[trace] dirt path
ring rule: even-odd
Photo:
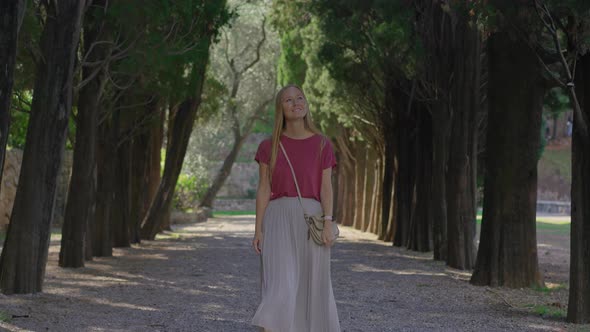
[[[212,218],[204,223],[178,226],[170,237],[146,242],[132,248],[115,250],[115,257],[96,259],[81,270],[57,268],[58,241],[52,241],[44,293],[34,295],[0,296],[0,311],[22,317],[0,324],[0,328],[13,331],[256,331],[249,323],[259,299],[259,260],[249,247],[253,229],[253,217]],[[375,236],[347,228],[342,228],[343,237],[333,250],[332,275],[341,324],[345,331],[590,331],[590,326],[574,326],[566,324],[560,319],[540,317],[533,305],[561,307],[567,303],[567,289],[559,286],[557,291],[514,290],[473,287],[467,283],[470,274],[445,268],[444,264],[432,261],[430,254],[417,254],[376,241]],[[540,253],[541,267],[545,269],[544,257],[559,253],[540,237],[540,248],[546,248],[551,254]],[[560,283],[560,271],[550,275]]]

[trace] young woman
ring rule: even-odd
[[[333,196],[331,180],[331,173],[336,162],[331,142],[317,130],[311,120],[311,115],[303,91],[295,85],[288,85],[279,91],[276,97],[275,123],[272,138],[262,142],[259,146],[255,159],[259,164],[260,179],[257,194],[255,235],[253,241],[254,250],[261,255],[261,277],[262,299],[251,323],[260,327],[265,331],[280,332],[326,332],[341,331],[332,288],[330,273],[330,249],[333,237]],[[293,167],[299,187],[305,212],[311,215],[324,215],[326,222],[322,236],[325,245],[320,246],[308,237],[308,229],[291,170],[278,142],[282,144]]]

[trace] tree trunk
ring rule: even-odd
[[[131,166],[132,139],[127,139],[123,142],[120,141],[121,133],[131,129],[128,116],[129,114],[119,114],[115,117],[127,117],[124,120],[120,118],[117,120],[119,131],[115,153],[110,157],[114,159],[115,166],[114,167],[115,172],[114,177],[114,199],[110,215],[111,231],[113,247],[130,247],[130,231],[131,227],[130,214]],[[120,111],[115,112],[120,113]]]
[[[393,243],[395,236],[395,229],[396,223],[395,219],[397,208],[396,204],[395,195],[391,195],[390,204],[390,213],[389,211],[390,220],[386,230],[386,233],[383,239],[383,241],[387,242],[391,242]]]
[[[0,287],[5,294],[22,293],[34,293],[42,290],[50,237],[50,228],[53,216],[57,181],[64,153],[66,136],[72,101],[72,85],[75,54],[79,39],[85,1],[64,0],[48,3],[46,23],[41,38],[41,49],[43,61],[37,70],[31,113],[15,201],[5,243],[0,261]]]
[[[417,141],[414,147],[414,162],[416,166],[416,179],[413,188],[413,196],[411,222],[409,230],[408,249],[421,252],[427,252],[432,250],[432,216],[430,207],[432,198],[432,181],[431,177],[432,171],[432,122],[429,112],[425,109],[417,109],[418,117]]]
[[[94,208],[90,217],[89,215],[88,221],[86,227],[87,230],[85,236],[85,244],[84,255],[85,255],[84,259],[87,261],[93,261],[93,243],[92,245],[93,237],[92,230],[94,226],[96,214],[96,198],[94,205],[93,203]],[[94,196],[96,197],[96,186],[95,188]],[[97,175],[94,176],[97,177]]]
[[[105,79],[104,71],[90,79],[95,69],[85,66],[82,70],[82,80],[91,79],[88,83],[80,89],[78,100],[78,113],[76,119],[76,139],[74,149],[73,166],[62,232],[61,246],[59,258],[59,266],[76,268],[83,267],[86,256],[85,252],[87,236],[87,226],[92,225],[95,217],[96,175],[96,141],[98,134],[98,120],[99,104],[104,87]],[[100,27],[100,20],[91,15],[85,20],[84,36],[85,52],[93,52],[87,55],[90,62],[104,60],[109,50],[105,44],[97,44],[92,51],[89,46],[99,39]],[[94,5],[104,8],[105,4],[95,0]]]
[[[476,243],[476,233],[475,222],[476,218],[475,201],[475,192],[472,187],[472,180],[477,170],[472,163],[475,157],[473,154],[477,143],[477,131],[476,116],[478,112],[480,100],[479,95],[480,50],[480,39],[478,29],[469,26],[466,18],[461,18],[456,28],[456,48],[454,66],[454,84],[452,88],[453,113],[448,170],[446,178],[447,185],[448,241],[447,265],[453,268],[467,270],[473,269],[475,263]]]
[[[241,135],[238,133],[234,133],[234,143],[232,148],[230,152],[226,157],[223,162],[222,166],[216,175],[211,185],[208,189],[204,197],[198,207],[204,207],[213,208],[213,202],[217,195],[217,194],[231,173],[232,168],[243,145],[249,133],[245,133],[245,135]]]
[[[159,122],[151,128],[152,132],[150,136],[149,148],[150,152],[148,164],[149,169],[147,173],[148,177],[148,184],[147,186],[149,194],[145,196],[141,215],[142,216],[141,221],[143,221],[147,215],[150,206],[157,193],[161,180],[161,151],[163,143],[165,117],[165,113],[162,109],[159,114]]]
[[[0,63],[3,67],[0,73],[0,183],[2,183],[2,177],[6,150],[10,126],[10,109],[14,76],[14,71],[16,59],[17,45],[18,36],[22,15],[24,12],[24,0],[14,0],[10,1],[0,1]]]
[[[348,136],[344,129],[342,134],[336,137],[335,143],[337,158],[339,164],[337,170],[338,179],[336,184],[338,189],[336,189],[338,201],[337,208],[335,209],[337,221],[343,225],[350,226],[352,222],[351,211],[352,202],[351,195],[353,188],[351,185],[351,178],[354,179],[353,162],[350,156]]]
[[[374,176],[376,163],[375,165],[376,158],[375,151],[375,146],[367,146],[365,160],[366,158],[366,164],[364,176],[363,204],[363,218],[360,229],[365,232],[368,230],[371,219],[371,208],[372,198],[374,194],[373,191]]]
[[[141,238],[140,235],[141,223],[145,217],[152,199],[153,199],[160,180],[160,152],[162,141],[162,128],[163,114],[156,100],[148,104],[146,125],[140,129],[138,135],[133,138],[132,148],[131,169],[131,179],[129,234],[131,243],[140,243]]]
[[[112,153],[115,148],[115,137],[110,119],[106,119],[103,123],[99,124],[99,138],[97,142],[97,179],[96,202],[95,216],[92,231],[93,256],[100,257],[107,257],[112,256],[112,242],[110,222],[110,216],[113,202],[114,184],[114,167]]]
[[[365,170],[367,165],[366,158],[366,144],[362,143],[355,140],[353,152],[356,160],[355,167],[354,200],[354,216],[353,227],[360,230],[361,229],[364,217],[363,201],[364,185]]]
[[[384,238],[387,231],[387,229],[394,220],[394,216],[390,215],[392,198],[394,195],[393,188],[394,184],[395,168],[394,162],[395,156],[394,145],[395,143],[392,138],[386,135],[384,147],[384,154],[383,177],[381,209],[381,232]]]
[[[375,161],[376,163],[373,174],[374,182],[373,180],[372,197],[370,219],[370,226],[369,231],[373,233],[378,235],[381,239],[383,238],[381,218],[382,194],[383,177],[382,173],[383,159],[383,153],[382,148],[375,152],[378,158]]]
[[[474,272],[471,279],[471,284],[513,287],[539,286],[543,283],[538,267],[536,233],[537,163],[540,140],[541,115],[544,91],[540,68],[535,55],[529,46],[505,32],[496,32],[489,39],[489,109],[485,187],[483,217],[479,250]]]
[[[406,247],[409,239],[409,230],[411,219],[413,190],[415,178],[415,168],[414,159],[412,155],[415,137],[414,131],[415,127],[415,121],[411,120],[411,116],[405,108],[401,108],[398,113],[399,119],[396,132],[397,136],[396,158],[395,163],[397,167],[396,169],[394,182],[395,188],[395,223],[393,231],[394,235],[394,239],[393,246]]]
[[[159,232],[166,231],[172,231],[171,224],[171,219],[172,205],[171,203],[168,207],[168,209],[163,216],[163,219]]]
[[[583,324],[590,323],[590,142],[581,135],[576,125],[580,120],[590,124],[590,53],[586,53],[578,62],[578,67],[575,78],[576,92],[584,119],[580,119],[574,113],[574,123],[572,141],[572,178],[577,180],[572,181],[571,195],[572,199],[571,221],[571,249],[569,299],[567,319],[570,322]]]
[[[446,103],[442,102],[438,102],[434,107],[432,115],[433,119],[432,130],[433,133],[432,138],[433,151],[432,156],[432,198],[431,203],[433,223],[433,256],[435,260],[447,260],[447,204],[446,185],[448,161],[448,149],[451,115]]]
[[[171,205],[174,192],[182,166],[188,143],[198,109],[201,102],[201,96],[205,75],[208,57],[204,56],[200,63],[195,63],[191,75],[196,82],[194,96],[188,98],[180,104],[174,118],[173,126],[171,126],[171,137],[168,142],[164,173],[157,193],[151,205],[142,227],[141,232],[142,239],[154,239],[162,224],[165,216]]]

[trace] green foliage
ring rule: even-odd
[[[9,322],[11,321],[12,315],[4,311],[0,311],[0,322]]]
[[[23,149],[25,145],[26,139],[27,128],[28,126],[29,114],[21,111],[12,111],[11,114],[11,118],[10,131],[8,139],[8,146],[14,148]]]
[[[565,308],[552,305],[537,305],[535,306],[534,306],[533,310],[536,314],[544,317],[559,318],[564,318],[567,316],[567,312]]]
[[[266,121],[257,121],[254,125],[252,132],[253,133],[258,133],[271,134],[274,124],[274,118],[275,110],[274,103],[272,103],[270,107],[266,110],[266,115],[263,117],[270,120]]]
[[[174,102],[194,95],[197,76],[190,73],[208,60],[209,35],[216,39],[221,27],[228,23],[234,14],[226,9],[225,1],[211,1],[181,0],[172,2],[163,0],[149,2],[129,1],[113,2],[107,14],[107,20],[116,30],[121,31],[123,43],[120,48],[130,47],[129,54],[114,66],[120,80],[133,79],[137,73],[144,73],[143,82],[149,90],[154,91]],[[203,21],[211,23],[205,25]]]
[[[303,80],[302,86],[310,104],[314,119],[327,135],[341,127],[336,123],[355,128],[360,135],[372,137],[378,134],[378,112],[382,112],[385,92],[384,75],[394,73],[399,79],[415,77],[420,69],[418,64],[423,52],[421,45],[417,43],[413,26],[415,10],[411,3],[402,0],[336,1],[292,1],[280,0],[273,3],[273,23],[281,34],[282,56],[279,63],[279,82],[283,84],[292,81],[298,83]]]
[[[222,103],[224,98],[227,94],[227,87],[223,83],[213,76],[213,74],[209,71],[207,74],[206,80],[202,94],[202,102],[199,108],[199,116],[197,120],[200,123],[206,123],[211,120],[212,117],[219,113],[222,107]]]
[[[559,87],[556,87],[549,90],[546,95],[544,99],[544,104],[549,113],[556,114],[560,114],[570,109],[570,99],[568,94],[563,91],[563,88]]]
[[[194,175],[180,174],[176,187],[173,202],[173,209],[185,211],[194,208],[205,193],[209,185],[209,182],[207,178],[199,177]]]
[[[539,148],[537,152],[537,161],[540,160],[547,144],[546,129],[547,131],[547,123],[546,119],[542,116],[542,121],[540,133],[540,141]]]
[[[280,85],[284,86],[288,84],[296,84],[300,86],[304,85],[306,71],[307,67],[302,55],[303,45],[303,41],[299,30],[292,30],[284,33],[281,37],[280,45],[282,51],[279,58],[277,78]]]

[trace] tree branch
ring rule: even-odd
[[[266,40],[266,32],[265,28],[266,16],[263,16],[261,27],[262,31],[262,38],[258,43],[256,49],[256,58],[242,69],[239,74],[242,74],[249,70],[254,65],[259,62],[260,58],[260,52],[263,45]]]
[[[588,127],[581,109],[575,90],[574,77],[568,63],[563,54],[560,42],[557,33],[557,29],[551,13],[546,5],[539,0],[534,0],[536,10],[538,15],[546,29],[549,31],[552,37],[556,50],[560,57],[560,61],[566,74],[567,82],[565,85],[570,95],[572,105],[577,119],[576,124],[577,128],[586,143],[590,138],[588,132]]]

